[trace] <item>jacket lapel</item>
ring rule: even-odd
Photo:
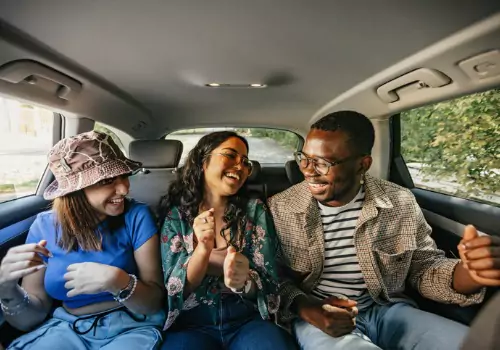
[[[302,228],[307,236],[309,249],[308,250],[312,268],[311,274],[308,278],[308,280],[315,281],[320,277],[323,269],[325,252],[324,249],[324,236],[321,218],[318,206],[307,186],[307,182],[303,182],[297,187],[296,197],[288,201],[287,205],[293,213],[299,217],[302,224]]]

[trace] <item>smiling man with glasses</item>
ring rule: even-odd
[[[411,300],[404,295],[406,283],[410,284],[424,296],[433,300],[465,306],[480,302],[484,296],[484,286],[500,286],[499,256],[485,256],[480,251],[486,244],[494,253],[500,250],[496,241],[483,242],[473,227],[466,227],[461,257],[468,248],[469,270],[460,259],[447,259],[442,251],[438,250],[430,235],[431,231],[411,191],[390,182],[372,177],[367,173],[372,163],[371,151],[374,144],[374,127],[364,115],[351,111],[331,113],[313,124],[301,152],[295,153],[295,158],[305,178],[303,182],[271,198],[269,204],[282,246],[282,306],[281,321],[291,327],[302,349],[416,349],[420,350],[443,349],[458,349],[467,331],[466,326],[433,314],[413,308]],[[486,277],[480,266],[493,266]]]

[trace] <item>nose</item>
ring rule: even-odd
[[[117,178],[115,184],[115,190],[116,194],[124,196],[128,194],[129,192],[130,183],[128,177],[121,177],[121,176]]]
[[[301,172],[307,177],[317,176],[318,174],[314,166],[314,162],[310,161],[309,161],[306,167],[300,167]]]

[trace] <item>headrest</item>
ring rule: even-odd
[[[142,167],[147,169],[158,168],[175,168],[178,166],[183,150],[183,143],[177,140],[133,140],[129,146],[129,153],[130,159],[142,162],[143,166]]]
[[[252,160],[253,168],[252,174],[250,176],[247,180],[247,183],[256,183],[260,181],[261,170],[261,166],[259,162],[254,160]]]
[[[304,180],[304,176],[300,170],[299,166],[295,160],[290,160],[285,164],[285,168],[288,179],[292,185],[298,184]]]

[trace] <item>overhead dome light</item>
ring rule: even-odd
[[[209,83],[204,85],[207,87],[220,88],[264,88],[268,86],[265,84],[256,83],[248,84],[236,84],[218,83]]]

